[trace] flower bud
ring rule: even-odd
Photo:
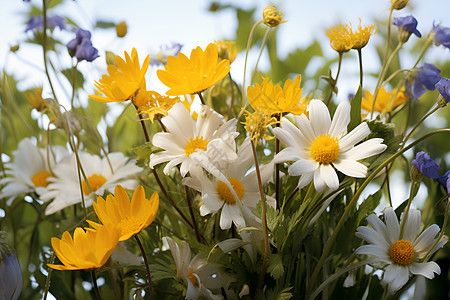
[[[14,300],[18,298],[22,290],[22,276],[17,258],[13,248],[12,248],[1,239],[0,240],[0,299],[10,299]]]
[[[19,50],[19,45],[17,44],[18,45],[14,45],[10,47],[10,51],[14,53]]]
[[[286,22],[287,21],[283,21],[282,14],[281,12],[276,9],[273,5],[268,5],[263,11],[263,18],[264,24],[270,27],[275,27],[282,23]]]
[[[410,0],[391,0],[392,9],[399,10],[404,8],[408,2]]]
[[[123,38],[127,33],[127,24],[124,20],[116,25],[116,33],[118,37]]]

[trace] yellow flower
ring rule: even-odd
[[[102,75],[102,79],[94,83],[97,89],[97,93],[106,95],[104,97],[99,95],[89,95],[90,98],[96,101],[105,103],[112,102],[119,102],[131,99],[139,88],[145,88],[145,74],[149,65],[149,54],[145,59],[141,68],[139,61],[137,52],[135,48],[132,48],[131,58],[128,53],[124,51],[125,60],[118,56],[115,57],[117,66],[109,65],[107,69],[109,75]]]
[[[387,92],[384,87],[379,90],[375,104],[374,108],[374,112],[390,112],[396,107],[408,100],[408,98],[405,93],[405,89],[403,87],[397,94],[397,90],[395,89],[391,92]],[[368,91],[366,91],[361,103],[361,109],[367,112],[367,113],[372,111],[373,99],[373,95]]]
[[[176,102],[181,100],[178,97],[172,98],[168,96],[163,96],[158,93],[154,91],[148,91],[144,89],[138,90],[138,92],[133,102],[137,107],[137,115],[142,114],[147,114],[149,120],[153,121],[156,115],[160,114],[161,115],[166,116],[168,112]]]
[[[143,186],[138,186],[135,191],[132,198],[131,203],[125,190],[121,185],[116,185],[114,195],[110,194],[107,197],[106,202],[102,197],[98,197],[96,202],[93,203],[94,209],[100,221],[107,226],[113,226],[120,230],[120,235],[119,241],[124,241],[137,234],[143,229],[149,226],[153,221],[157,212],[159,204],[159,196],[155,191],[149,200],[145,198],[145,192]],[[103,225],[90,221],[87,222],[95,228]]]
[[[127,33],[127,24],[124,20],[116,25],[116,32],[117,36],[121,38],[125,36]]]
[[[221,40],[223,41],[215,41],[214,43],[218,48],[219,58],[224,59],[228,59],[231,63],[235,60],[237,53],[237,49],[234,41],[227,41]]]
[[[333,49],[338,52],[341,53],[349,51],[352,47],[351,41],[350,38],[350,30],[349,26],[345,24],[346,25],[339,25],[335,27],[331,27],[327,33],[326,34],[330,39],[330,44]]]
[[[120,237],[120,233],[114,226],[98,226],[96,230],[88,228],[84,230],[80,227],[76,228],[73,237],[66,231],[63,234],[61,239],[54,237],[51,240],[53,248],[57,256],[63,265],[48,264],[49,267],[59,270],[79,270],[83,269],[88,270],[97,269],[104,265],[113,251]]]
[[[410,0],[391,0],[390,3],[391,1],[392,9],[394,9],[399,10],[405,7],[409,1]]]
[[[375,34],[377,31],[375,28],[376,24],[373,24],[369,26],[364,26],[364,29],[361,25],[361,19],[358,27],[358,31],[353,32],[353,30],[349,26],[350,31],[349,36],[350,34],[350,38],[352,45],[352,49],[360,49],[364,47],[368,42],[371,35]]]
[[[276,118],[269,115],[264,111],[257,109],[252,113],[244,110],[246,116],[246,120],[247,121],[243,122],[245,129],[249,134],[249,136],[252,141],[256,141],[259,137],[267,140],[273,139],[273,137],[266,135],[266,131],[268,127],[274,124],[279,123]]]
[[[263,11],[263,20],[264,24],[270,27],[275,27],[282,23],[284,23],[288,21],[283,21],[282,15],[283,15],[281,12],[276,9],[273,5],[268,5]]]
[[[42,97],[42,92],[43,88],[41,87],[37,87],[31,89],[24,92],[24,95],[26,99],[33,107],[34,108],[39,111],[45,111],[48,107],[46,102]]]
[[[224,59],[218,62],[218,51],[217,46],[211,43],[207,47],[204,52],[199,46],[192,51],[189,60],[184,54],[179,53],[177,57],[169,56],[167,60],[167,65],[164,65],[164,70],[158,70],[157,75],[161,82],[170,88],[166,94],[171,96],[200,93],[220,81],[229,73],[230,67],[230,60]]]
[[[256,84],[247,88],[247,95],[249,102],[253,108],[265,111],[267,114],[272,115],[279,113],[291,113],[296,115],[300,115],[306,111],[307,103],[301,98],[302,90],[300,87],[301,79],[301,75],[298,75],[293,82],[289,78],[281,89],[280,85],[275,85],[266,77],[260,85]]]

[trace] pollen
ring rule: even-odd
[[[333,137],[329,135],[321,135],[316,138],[313,142],[310,149],[310,153],[312,158],[317,162],[324,164],[328,164],[334,161],[338,157],[340,149],[339,146],[339,142],[337,138]]]
[[[415,255],[414,249],[410,241],[404,240],[397,240],[397,241],[393,243],[390,247],[389,251],[389,255],[394,263],[400,265],[408,265],[412,263],[414,259]]]
[[[52,176],[49,172],[45,171],[39,171],[31,177],[31,180],[35,186],[36,187],[45,187],[49,184],[48,177],[50,177]]]
[[[191,282],[194,285],[192,286],[197,286],[199,285],[198,280],[196,276],[194,276],[194,271],[191,267],[191,269],[189,269],[189,271],[187,275],[187,277]]]
[[[202,137],[197,137],[194,139],[192,138],[188,141],[187,142],[185,149],[186,156],[188,156],[193,153],[198,149],[205,151],[207,150],[207,148],[208,142],[201,136]]]
[[[236,202],[236,200],[233,194],[225,182],[220,181],[218,185],[218,192],[220,197],[222,201],[226,202],[226,203],[234,205]],[[228,180],[232,186],[235,192],[239,199],[242,199],[245,189],[240,181],[234,178],[228,178]]]
[[[88,183],[91,188],[92,192],[94,192],[100,188],[107,180],[104,176],[97,174],[93,174],[93,175],[87,178]],[[88,196],[91,192],[86,182],[86,180],[85,179],[82,183],[82,187],[84,195]]]
[[[141,224],[142,222],[131,217],[127,217],[119,221],[118,228],[119,228],[121,232],[121,236],[128,235],[126,234],[133,233],[138,233],[141,229]]]

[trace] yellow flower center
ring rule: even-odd
[[[236,200],[233,194],[225,182],[219,181],[218,187],[218,191],[219,195],[220,196],[222,201],[226,202],[229,204],[235,204]],[[239,199],[242,199],[245,189],[240,181],[236,179],[232,178],[228,178],[228,180],[232,186],[235,192]]]
[[[121,234],[122,236],[126,235],[130,233],[134,233],[135,234],[139,232],[140,230],[140,222],[134,218],[129,217],[125,217],[127,218],[121,220],[118,225],[119,230],[120,228]]]
[[[186,156],[188,156],[194,152],[198,149],[206,151],[207,149],[208,142],[201,137],[197,137],[194,139],[192,138],[188,141],[187,142],[185,149]]]
[[[313,159],[317,162],[324,164],[328,164],[335,160],[338,156],[340,151],[338,138],[328,135],[321,135],[316,138],[311,145],[310,153]]]
[[[104,176],[97,174],[93,174],[93,175],[87,178],[88,183],[92,190],[92,192],[94,192],[100,188],[107,180]],[[82,183],[82,187],[84,195],[88,196],[91,192],[86,182],[86,180],[85,179]]]
[[[194,286],[198,286],[198,282],[197,277],[194,276],[194,271],[193,269],[189,269],[189,271],[187,275],[187,277],[191,282]]]
[[[46,187],[49,183],[50,182],[46,179],[52,175],[49,172],[45,171],[39,171],[31,177],[31,180],[35,186],[36,187]]]
[[[400,265],[408,265],[413,262],[415,254],[414,249],[412,245],[409,241],[405,240],[398,240],[391,245],[389,251],[389,255],[394,263]]]

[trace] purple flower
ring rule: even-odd
[[[450,28],[446,27],[442,27],[438,25],[433,24],[435,35],[434,40],[436,45],[441,45],[441,44],[448,48],[450,48]]]
[[[413,98],[417,99],[424,94],[426,90],[434,90],[436,84],[441,78],[440,74],[441,70],[429,63],[425,63],[422,67],[415,69],[407,78],[405,83],[405,87],[409,95]]]
[[[10,299],[17,300],[22,290],[22,276],[19,264],[14,249],[12,248],[1,239],[0,240],[0,299]]]
[[[165,46],[165,47],[160,49],[160,51],[156,54],[156,58],[150,58],[150,65],[155,65],[159,66],[163,65],[167,63],[167,58],[170,56],[174,56],[176,57],[181,50],[181,49],[183,45],[181,44],[176,43],[169,46]]]
[[[412,162],[417,169],[424,175],[427,177],[434,179],[438,179],[439,177],[438,170],[440,170],[441,169],[439,165],[431,158],[429,154],[423,151],[421,151],[416,154],[416,157]]]
[[[450,170],[443,175],[444,176],[440,176],[436,179],[445,187],[446,187],[448,193],[450,194]]]
[[[94,47],[93,46],[89,38],[84,38],[81,43],[81,44],[77,46],[75,56],[78,60],[79,61],[85,60],[91,62],[100,56],[98,54],[98,50]]]
[[[75,53],[76,51],[77,46],[80,45],[83,39],[86,38],[90,40],[91,38],[91,34],[88,30],[80,29],[82,28],[77,28],[75,31],[76,37],[67,43],[67,45],[66,45],[69,51]]]
[[[441,78],[436,84],[435,86],[436,88],[442,96],[443,97],[448,101],[446,102],[450,102],[450,79],[448,78]]]
[[[412,15],[404,17],[394,18],[394,22],[393,24],[399,27],[400,31],[405,31],[409,33],[409,35],[414,34],[418,37],[421,37],[421,33],[416,29],[418,22]]]
[[[32,16],[29,21],[25,30],[25,32],[29,31],[30,30],[42,30],[44,26],[43,18],[42,14],[38,16]],[[56,16],[51,16],[47,18],[47,27],[51,29],[58,27],[62,30],[65,29],[65,20],[63,17],[55,15]]]

